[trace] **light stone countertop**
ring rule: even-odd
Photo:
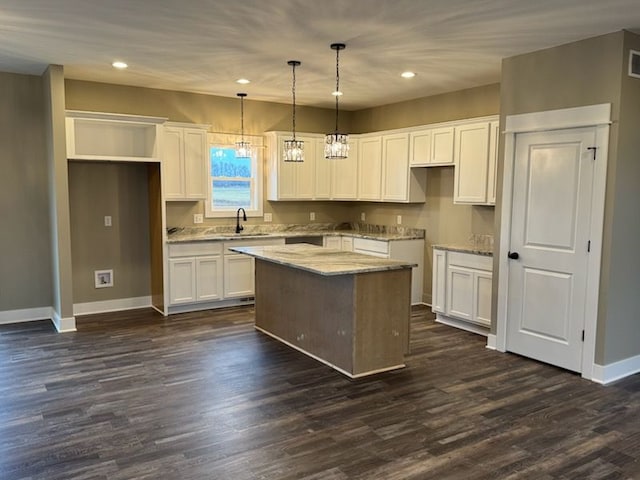
[[[235,227],[224,226],[214,227],[183,227],[167,236],[167,243],[199,242],[204,241],[225,241],[241,239],[270,238],[285,238],[315,236],[346,236],[386,241],[401,240],[424,239],[426,233],[421,229],[417,229],[371,225],[327,224],[290,225],[245,225],[243,231],[239,234],[235,233]]]
[[[491,247],[485,245],[465,244],[442,244],[438,245],[433,245],[433,249],[452,251],[457,252],[474,254],[484,256],[493,256],[493,251]]]
[[[234,247],[230,249],[236,252],[246,254],[259,259],[326,276],[333,276],[404,269],[417,266],[417,264],[393,260],[345,251],[331,249],[305,244],[294,244],[290,245],[244,247]]]

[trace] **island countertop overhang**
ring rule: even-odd
[[[291,245],[235,247],[229,249],[233,251],[251,256],[258,259],[306,271],[325,276],[331,276],[355,274],[393,270],[408,269],[416,266],[418,264],[371,256],[347,251],[335,250],[307,244],[291,244]]]

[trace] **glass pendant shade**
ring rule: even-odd
[[[304,162],[304,142],[296,139],[296,98],[295,94],[296,83],[295,68],[301,65],[301,62],[296,60],[291,60],[287,62],[292,68],[292,139],[284,141],[283,158],[285,162]]]
[[[326,135],[325,138],[325,158],[330,159],[344,159],[348,158],[349,146],[348,142],[349,140],[348,134],[339,133],[338,128],[339,106],[339,100],[340,94],[335,95],[336,108],[335,131]],[[331,44],[331,48],[336,51],[336,85],[335,92],[340,92],[339,83],[339,51],[345,49],[346,45],[342,43]]]
[[[339,133],[335,133],[327,134],[325,138],[325,158],[330,159],[341,159],[348,158],[349,148],[348,135]]]
[[[235,154],[236,158],[248,158],[252,157],[252,153],[251,146],[249,142],[245,141],[244,136],[244,122],[243,101],[247,94],[245,93],[237,93],[237,95],[241,101],[241,141],[236,142]]]

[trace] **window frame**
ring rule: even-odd
[[[217,148],[234,149],[236,140],[235,136],[215,134],[209,134],[207,149],[207,170],[206,174],[207,186],[207,196],[205,206],[205,218],[234,218],[237,213],[237,207],[231,210],[213,209],[212,202],[212,183],[214,179],[225,178],[223,177],[211,177],[211,148]],[[261,217],[263,214],[263,159],[262,137],[252,136],[248,138],[253,148],[251,160],[252,175],[249,179],[254,190],[252,193],[252,208],[245,208],[247,217]],[[247,178],[229,178],[229,180],[247,181]]]

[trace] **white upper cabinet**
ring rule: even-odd
[[[491,205],[495,205],[496,201],[497,181],[497,163],[498,157],[499,135],[499,123],[497,120],[490,122],[490,137],[489,150],[488,183],[487,204]]]
[[[167,123],[164,128],[164,139],[162,160],[163,168],[164,196],[166,200],[198,200],[205,199],[207,195],[206,188],[208,150],[207,145],[207,126]]]
[[[358,200],[381,200],[382,184],[382,138],[379,134],[374,136],[364,136],[360,138],[358,149],[358,164],[357,168],[358,174]]]
[[[383,151],[383,185],[382,200],[387,201],[406,201],[408,197],[409,147],[409,135],[406,133],[398,133],[400,134],[383,135],[382,139]]]
[[[320,138],[315,138],[309,147],[314,149],[315,164],[314,183],[314,199],[319,200],[327,200],[331,199],[332,189],[332,173],[331,171],[334,163],[342,160],[334,160],[326,159],[324,155],[324,139]]]
[[[456,127],[454,155],[455,162],[454,185],[454,203],[477,204],[488,204],[489,145],[490,121],[466,124]]]
[[[316,145],[318,137],[307,135],[296,135],[296,139],[304,141],[304,162],[285,162],[283,158],[284,140],[291,139],[291,132],[267,132],[266,137],[268,174],[267,195],[267,200],[311,200],[315,198],[316,182]],[[327,188],[319,181],[320,190]],[[320,170],[327,167],[322,165]],[[320,192],[321,197],[326,193]]]
[[[326,160],[331,164],[331,198],[334,200],[356,200],[358,188],[358,166],[359,138],[350,134],[349,156],[345,159]],[[321,140],[322,148],[324,148],[324,141]],[[324,151],[320,153],[324,158]]]
[[[454,142],[454,126],[446,126],[448,127],[432,128],[410,132],[410,150],[409,154],[410,166],[414,167],[427,166],[445,166],[454,164],[453,154]]]
[[[65,122],[67,158],[78,160],[118,161],[131,162],[160,162],[162,123],[166,122],[166,118],[153,117],[67,110]]]

